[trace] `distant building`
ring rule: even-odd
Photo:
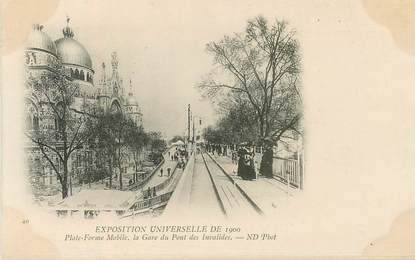
[[[194,139],[195,143],[204,143],[205,140],[204,139],[203,132],[205,127],[204,124],[204,120],[202,120],[202,118],[198,116],[194,116],[196,117],[193,117],[193,121],[194,133],[193,131]]]

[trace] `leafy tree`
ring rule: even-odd
[[[119,177],[119,187],[121,191],[123,189],[122,174],[122,167],[128,156],[130,144],[129,140],[130,140],[131,133],[137,127],[131,119],[127,118],[120,112],[114,113],[106,113],[99,118],[97,139],[98,147],[100,147],[103,154],[106,154],[109,159],[110,174],[110,187],[112,187],[112,164],[118,169]]]
[[[175,135],[170,141],[170,143],[174,143],[178,141],[183,141],[183,143],[185,139],[184,137],[179,135]]]
[[[129,133],[128,138],[129,146],[132,153],[135,167],[135,172],[137,172],[139,168],[141,161],[141,155],[143,154],[145,146],[149,143],[150,140],[148,135],[144,130],[142,126],[134,128],[134,126]]]
[[[214,56],[214,61],[218,66],[219,76],[217,71],[212,72],[199,86],[205,96],[219,101],[220,107],[231,115],[236,100],[241,100],[249,112],[242,114],[248,117],[250,121],[254,123],[252,130],[256,132],[255,138],[265,149],[260,168],[261,173],[268,177],[272,177],[272,148],[287,130],[299,131],[298,124],[301,117],[300,109],[301,101],[299,88],[300,76],[300,59],[298,42],[295,38],[295,32],[289,29],[285,21],[277,21],[271,24],[263,17],[259,16],[248,22],[245,32],[227,36],[217,42],[212,42],[207,45],[207,51]]]
[[[166,142],[163,138],[160,132],[150,132],[148,133],[149,139],[149,143],[152,151],[156,151],[160,152],[164,151],[167,147],[167,143]]]
[[[148,133],[149,139],[149,143],[151,152],[148,158],[156,164],[158,164],[162,159],[162,153],[166,150],[167,146],[167,145],[166,141],[162,138],[162,136],[160,132],[150,132]]]

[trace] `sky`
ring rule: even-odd
[[[225,35],[243,31],[248,20],[260,15],[272,20],[277,18],[288,20],[298,32],[299,37],[304,33],[313,32],[313,25],[316,21],[315,17],[302,15],[305,11],[299,9],[289,1],[276,1],[266,0],[259,5],[253,0],[238,1],[234,0],[222,1],[217,0],[203,1],[180,0],[176,1],[111,1],[85,0],[83,1],[61,1],[53,15],[46,21],[42,22],[45,26],[44,30],[54,39],[62,37],[62,29],[66,24],[66,16],[70,17],[70,24],[75,34],[75,38],[85,46],[92,58],[95,75],[95,83],[99,80],[101,64],[105,62],[109,71],[111,53],[116,50],[119,60],[119,70],[126,84],[131,77],[135,94],[142,108],[144,127],[149,130],[161,131],[166,137],[184,133],[186,129],[186,116],[187,104],[191,104],[193,114],[202,118],[205,126],[213,124],[218,117],[211,102],[203,99],[195,86],[213,67],[213,60],[206,51],[206,44],[212,41],[218,41]],[[232,12],[236,7],[239,12]]]
[[[205,47],[208,42],[218,40],[224,35],[243,30],[247,20],[259,14],[255,12],[236,16],[231,18],[227,17],[227,8],[219,8],[218,2],[210,4],[203,4],[184,0],[180,6],[172,2],[146,1],[62,1],[54,15],[44,23],[44,29],[54,40],[62,37],[62,29],[66,24],[66,16],[70,16],[70,24],[75,34],[75,39],[82,43],[88,51],[92,59],[95,72],[95,82],[98,82],[101,72],[101,65],[104,61],[107,65],[107,74],[110,70],[110,62],[111,52],[116,51],[119,59],[119,70],[124,80],[124,84],[128,91],[128,82],[130,78],[133,83],[133,90],[138,100],[142,110],[144,127],[149,130],[161,131],[167,138],[177,134],[183,134],[186,128],[186,118],[187,104],[191,105],[193,115],[197,115],[203,119],[205,125],[213,124],[217,118],[214,108],[209,100],[203,100],[195,85],[213,68],[212,57],[206,53]]]

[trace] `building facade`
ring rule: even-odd
[[[35,24],[28,38],[24,55],[25,59],[26,83],[30,78],[35,79],[40,77],[45,73],[56,73],[60,68],[79,87],[74,97],[73,107],[78,109],[87,103],[95,109],[102,111],[118,112],[132,119],[138,127],[142,125],[142,115],[140,107],[134,95],[131,79],[127,90],[118,69],[119,63],[117,55],[114,51],[111,56],[111,72],[107,71],[105,63],[101,64],[99,81],[95,79],[95,72],[92,60],[86,48],[77,40],[73,31],[69,26],[69,18],[68,25],[62,29],[63,37],[54,41],[48,34],[43,31],[43,26]],[[45,97],[30,84],[25,84],[25,113],[26,131],[52,131],[58,128],[58,123]],[[51,163],[46,160],[37,146],[28,139],[26,145],[30,181],[33,187],[49,195],[58,189],[58,179],[52,168]],[[85,147],[72,155],[69,165],[74,174],[73,178],[85,171],[87,158],[93,156],[90,151]],[[58,158],[51,158],[56,161],[59,168]]]

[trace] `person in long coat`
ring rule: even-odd
[[[239,155],[238,164],[237,175],[241,177],[243,179],[245,179],[246,174],[245,159],[245,155],[247,154],[247,150],[243,147],[238,150],[238,157]]]
[[[252,180],[256,179],[256,168],[253,154],[251,154],[249,160],[249,169],[248,173],[250,174],[247,175],[247,179]]]

